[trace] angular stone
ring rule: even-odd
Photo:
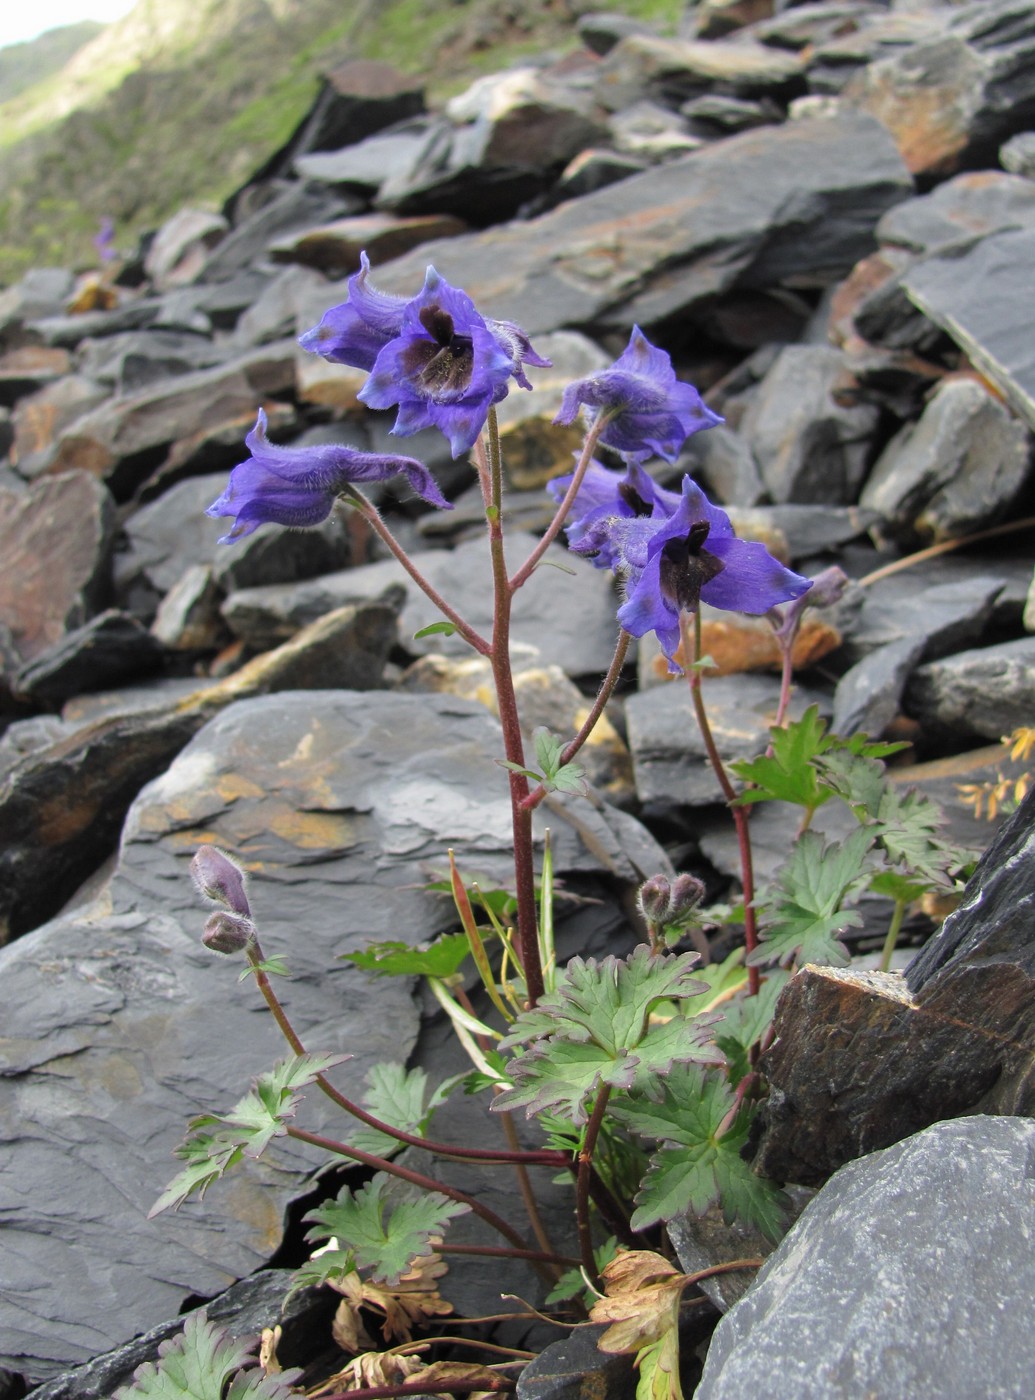
[[[723,611],[701,604],[702,651],[715,665],[708,670],[709,675],[729,675],[759,670],[779,671],[783,657],[771,626],[765,618]],[[838,648],[842,641],[841,633],[821,614],[809,610],[802,620],[792,651],[794,671],[807,669]],[[671,679],[666,659],[653,633],[641,638],[638,651],[638,677],[639,689],[668,684]],[[681,660],[682,651],[679,647],[676,660]]]
[[[1030,179],[1035,175],[1035,132],[1025,131],[1013,136],[999,149],[999,161],[1005,171]]]
[[[854,664],[877,649],[917,636],[924,640],[923,658],[929,661],[961,650],[984,637],[995,603],[1006,587],[1006,580],[991,573],[969,574],[954,581],[928,585],[926,579],[916,580],[906,570],[858,591],[858,608],[854,599],[848,599],[852,617],[837,615],[845,634],[844,657]]]
[[[344,291],[343,287],[338,294],[316,270],[296,265],[290,265],[280,270],[258,297],[242,314],[234,327],[233,342],[241,348],[254,346],[300,334],[315,322],[307,315],[310,299],[328,309]],[[300,306],[306,307],[305,324],[299,325]]]
[[[268,187],[269,199],[234,227],[209,256],[200,275],[205,282],[225,282],[262,256],[272,241],[292,231],[314,226],[361,211],[362,205],[358,197],[335,194],[322,186],[299,182],[276,182]]]
[[[148,249],[144,261],[145,271],[155,287],[162,291],[192,282],[201,270],[211,249],[218,245],[230,227],[224,216],[205,210],[185,208],[180,210],[160,227]]]
[[[790,279],[816,286],[842,275],[872,248],[871,227],[886,209],[912,192],[912,186],[887,133],[870,118],[849,114],[743,133],[527,221],[426,246],[378,271],[382,289],[414,296],[430,260],[446,279],[465,288],[485,314],[514,319],[532,334],[564,326],[615,325],[627,335],[631,322],[643,325],[682,315],[738,285],[769,286]],[[619,254],[600,251],[613,248],[617,229],[622,233]]]
[[[685,467],[704,487],[711,498],[725,505],[748,507],[758,504],[766,498],[766,489],[751,447],[742,435],[719,424],[705,432],[696,434],[687,440],[679,465]]]
[[[551,206],[569,199],[579,198],[597,191],[644,170],[648,162],[608,149],[592,147],[579,152],[561,173],[548,195]]]
[[[634,35],[623,40],[607,54],[600,66],[596,87],[597,98],[611,110],[618,110],[643,97],[654,98],[664,95],[669,102],[686,100],[717,85],[737,96],[748,97],[771,92],[784,93],[803,85],[804,65],[800,56],[746,40],[683,41]]]
[[[90,378],[77,374],[70,374],[54,381],[19,402],[13,414],[13,440],[10,452],[11,463],[25,479],[31,480],[43,473],[54,459],[55,444],[64,431],[93,410],[103,405],[111,397],[108,387]]]
[[[70,367],[70,358],[66,350],[41,346],[25,345],[0,353],[0,405],[7,407],[67,374]]]
[[[294,163],[295,170],[303,180],[374,194],[390,179],[402,179],[412,169],[425,145],[428,132],[432,125],[431,118],[401,124],[399,128],[372,136],[338,150],[319,152],[298,157]]]
[[[1035,254],[1035,226],[993,233],[970,245],[924,259],[903,275],[904,290],[925,315],[945,330],[1031,429],[1035,429],[1035,360],[1025,308],[1025,298],[1018,295],[1018,288],[1025,286]]]
[[[20,697],[28,697],[40,705],[55,706],[80,693],[112,686],[159,669],[165,649],[136,618],[115,609],[108,609],[71,631],[19,669],[11,683],[13,692]]]
[[[694,1400],[737,1400],[762,1393],[774,1400],[826,1400],[835,1395],[936,1395],[952,1400],[988,1395],[1021,1400],[1029,1392],[1035,1345],[1024,1315],[1035,1277],[1029,1240],[1030,1212],[1035,1205],[1030,1170],[1035,1124],[1011,1118],[976,1116],[935,1125],[894,1147],[845,1166],[814,1199],[741,1302],[719,1323]],[[975,1308],[975,1298],[987,1300],[988,1307]]]
[[[520,67],[476,79],[472,86],[446,103],[446,113],[453,123],[470,123],[482,129],[481,162],[486,168],[530,169],[541,172],[563,167],[581,148],[598,143],[604,134],[604,127],[595,116],[594,105],[574,84],[558,80],[547,71],[532,67]]]
[[[617,151],[648,164],[655,164],[698,149],[703,140],[689,131],[687,122],[678,114],[656,102],[642,100],[623,108],[612,116],[609,125],[612,141]]]
[[[877,649],[858,662],[840,677],[835,690],[831,723],[832,731],[843,737],[862,732],[874,740],[883,737],[899,713],[902,694],[909,677],[925,649],[926,638],[914,634]]]
[[[294,157],[296,170],[304,162],[307,153],[332,151],[361,142],[386,128],[415,117],[424,110],[424,92],[416,79],[400,72],[388,63],[359,59],[340,63],[326,75],[323,85],[310,111],[282,150],[268,162],[264,174],[272,168],[279,171],[289,157]]]
[[[912,674],[905,695],[905,710],[919,719],[926,732],[943,741],[959,744],[964,739],[997,739],[1022,726],[1030,725],[1035,709],[1035,637],[1029,636],[1017,640],[962,652],[918,667]]]
[[[216,650],[231,640],[219,611],[224,594],[214,578],[212,566],[196,564],[187,568],[161,601],[151,627],[152,635],[164,645],[175,650]]]
[[[522,1370],[518,1377],[517,1394],[520,1400],[582,1400],[590,1388],[595,1400],[626,1400],[635,1387],[629,1355],[601,1352],[596,1344],[607,1329],[604,1325],[584,1325],[573,1330],[569,1336],[550,1344]]]
[[[74,274],[66,268],[36,268],[30,270],[16,283],[0,292],[0,334],[5,336],[12,330],[42,317],[62,314],[74,288]]]
[[[712,139],[780,121],[782,114],[776,104],[768,100],[754,101],[718,94],[694,98],[684,103],[680,109],[689,126],[691,134]]]
[[[27,662],[60,640],[68,630],[80,626],[96,610],[107,588],[110,551],[114,528],[114,506],[106,489],[84,473],[73,473],[58,477],[48,477],[22,493],[0,489],[0,556],[5,562],[0,574],[0,623],[15,639],[16,656]]]
[[[200,334],[159,329],[149,329],[86,341],[77,349],[76,362],[79,373],[111,387],[118,396],[128,396],[165,378],[213,366],[229,358],[227,352],[208,337]]]
[[[236,700],[285,690],[344,687],[364,691],[379,686],[388,652],[395,640],[396,599],[341,609],[319,619],[272,653],[259,656],[222,682],[198,688],[185,698],[175,695],[146,710],[135,706],[101,715],[12,766],[0,784],[0,944],[53,916],[75,889],[110,853],[126,810],[145,783],[158,776],[207,720]]]
[[[317,269],[330,278],[340,278],[359,270],[361,251],[366,251],[372,263],[387,261],[433,239],[459,235],[468,229],[464,222],[446,214],[403,219],[380,214],[354,216],[303,230],[270,245],[269,253],[273,261],[296,263]]]
[[[759,387],[741,427],[773,499],[780,502],[850,504],[856,500],[864,479],[879,414],[877,407],[866,405],[844,406],[834,394],[849,371],[842,353],[830,346],[786,345]]]
[[[0,954],[12,1014],[5,1016],[3,1052],[19,1096],[0,1100],[0,1121],[11,1155],[0,1198],[18,1272],[0,1307],[0,1362],[40,1380],[169,1317],[187,1295],[213,1292],[261,1263],[278,1245],[286,1202],[305,1191],[322,1154],[285,1138],[259,1163],[246,1163],[198,1204],[146,1221],[143,1214],[176,1168],[170,1154],[193,1109],[225,1110],[282,1051],[270,1018],[255,1015],[255,990],[237,986],[238,973],[198,945],[202,911],[187,872],[195,847],[211,841],[239,856],[251,874],[250,899],[268,953],[283,952],[293,975],[281,988],[299,1035],[314,1050],[353,1054],[330,1077],[355,1097],[375,1062],[407,1060],[417,1035],[418,1013],[411,985],[396,979],[378,980],[333,959],[378,937],[418,943],[455,924],[450,903],[425,891],[429,872],[446,868],[445,848],[454,846],[466,866],[502,882],[511,859],[512,834],[505,782],[488,758],[501,746],[498,726],[482,707],[453,697],[336,692],[284,694],[234,705],[205,728],[171,768],[141,795],[124,824],[119,867],[100,902],[42,928]],[[637,876],[625,849],[648,863],[664,856],[634,821],[581,803],[568,824],[563,803],[536,824],[537,847],[548,823],[557,873],[603,894],[599,874],[631,883]],[[316,1131],[338,1130],[340,1116],[319,1093],[307,1092],[298,1122]]]
[[[889,244],[925,255],[945,245],[1035,222],[1035,187],[1029,179],[994,169],[956,175],[928,193],[903,202],[887,212],[877,224],[877,237],[882,245]]]
[[[1031,432],[975,379],[945,379],[928,403],[918,423],[907,425],[887,446],[873,468],[860,497],[860,505],[880,513],[888,534],[906,540],[916,537],[937,542],[966,536],[993,524],[1005,515],[1032,472]]]
[[[545,556],[564,570],[541,565],[515,596],[511,634],[513,643],[538,648],[543,664],[559,664],[570,677],[603,675],[608,669],[617,642],[616,603],[610,577],[555,544]],[[404,584],[407,596],[400,620],[400,643],[412,657],[436,651],[449,655],[469,655],[469,647],[457,637],[438,634],[418,639],[413,634],[442,618],[440,614],[393,558],[287,587],[244,589],[231,593],[222,611],[233,632],[255,646],[269,646],[330,609],[348,601],[378,596],[388,585]],[[475,538],[450,551],[430,550],[413,553],[412,560],[441,595],[458,606],[468,623],[486,635],[491,631],[491,591],[485,538]],[[530,536],[508,535],[508,562],[512,572],[536,542]]]

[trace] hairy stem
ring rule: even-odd
[[[587,1125],[578,1157],[578,1171],[576,1181],[576,1216],[581,1262],[587,1278],[595,1284],[597,1279],[597,1271],[593,1248],[589,1212],[592,1159],[610,1095],[610,1085],[604,1084],[600,1089]]]
[[[896,946],[907,905],[907,901],[896,897],[892,916],[881,954],[880,970],[884,972],[889,971],[892,956]]]

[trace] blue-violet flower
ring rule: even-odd
[[[233,469],[225,492],[207,509],[208,516],[236,516],[234,527],[219,542],[231,543],[254,532],[260,524],[267,522],[299,527],[314,526],[330,516],[336,497],[350,484],[384,480],[402,474],[422,500],[441,508],[451,508],[427,467],[415,459],[400,456],[365,453],[344,445],[330,444],[307,447],[276,446],[267,440],[267,414],[260,408],[256,425],[244,441],[252,456]]]
[[[668,354],[650,343],[639,328],[634,326],[627,348],[610,368],[567,386],[555,423],[570,425],[582,404],[614,415],[598,440],[631,460],[642,460],[654,453],[674,462],[687,436],[720,423],[724,420],[707,407],[693,385],[677,380]]]

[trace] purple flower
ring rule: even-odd
[[[114,223],[110,216],[103,216],[99,229],[93,240],[94,247],[102,261],[108,262],[118,258],[118,253],[114,246]]]
[[[649,343],[639,328],[634,326],[627,349],[609,369],[576,382],[566,389],[555,423],[570,424],[583,404],[614,415],[598,440],[632,460],[641,460],[655,453],[673,462],[688,435],[724,421],[707,407],[694,387],[677,380],[668,354]]]
[[[368,285],[370,265],[366,252],[361,252],[361,270],[348,279],[348,300],[327,311],[318,325],[301,336],[299,342],[304,349],[318,354],[332,362],[345,364],[368,371],[372,369],[379,352],[401,333],[406,298],[383,293]]]
[[[315,526],[328,517],[338,496],[348,484],[383,480],[403,474],[414,491],[424,500],[440,508],[451,508],[426,466],[413,458],[366,453],[335,443],[311,447],[287,447],[272,445],[266,437],[267,416],[260,408],[256,425],[245,441],[252,456],[232,470],[226,491],[207,510],[208,516],[236,516],[234,527],[219,542],[231,543],[254,532],[260,524],[268,522],[297,527]]]
[[[673,672],[679,669],[673,659],[680,642],[680,612],[696,612],[702,601],[721,609],[756,614],[766,614],[773,606],[798,598],[811,587],[811,581],[788,570],[759,543],[737,539],[727,514],[710,502],[689,475],[684,476],[680,495],[658,487],[643,468],[634,462],[625,473],[610,472],[593,463],[577,496],[568,535],[574,551],[592,556],[595,565],[612,569],[624,583],[626,597],[617,614],[620,625],[637,638],[654,630]],[[570,477],[550,484],[554,495],[561,495]]]

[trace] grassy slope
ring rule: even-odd
[[[135,10],[77,53],[66,67],[0,106],[0,285],[13,281],[30,265],[91,265],[90,238],[105,213],[116,220],[122,246],[185,204],[217,206],[290,135],[315,96],[322,72],[349,56],[377,58],[426,77],[431,101],[464,87],[471,76],[503,66],[521,55],[571,45],[575,12],[610,8],[649,19],[663,30],[672,26],[683,9],[682,0],[139,0]]]
[[[93,21],[85,21],[79,24],[64,26],[47,32],[33,40],[0,48],[0,105],[5,104],[63,69],[78,51],[101,32],[103,25]]]

